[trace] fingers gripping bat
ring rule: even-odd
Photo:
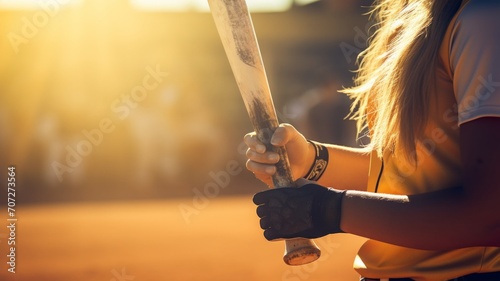
[[[245,0],[208,0],[209,5],[219,34],[249,116],[258,138],[266,145],[268,150],[272,150],[280,154],[280,160],[277,165],[277,171],[273,178],[274,187],[289,187],[294,185],[286,152],[283,147],[276,148],[270,144],[270,139],[274,131],[279,125],[263,63],[252,22]],[[285,240],[285,253],[283,259],[288,265],[299,265],[311,262],[319,258],[320,250],[312,240],[301,238]]]

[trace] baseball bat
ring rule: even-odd
[[[279,125],[262,59],[252,21],[245,0],[208,0],[209,6],[231,67],[252,124],[259,140],[265,144],[268,151],[272,150],[280,154],[280,160],[277,164],[277,171],[273,178],[273,183],[276,188],[294,186],[287,154],[284,147],[275,147],[270,144],[270,139],[274,131]],[[302,265],[318,259],[321,254],[320,250],[312,240],[301,238],[285,239],[285,253],[283,259],[287,265]]]

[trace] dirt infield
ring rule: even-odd
[[[211,199],[203,205],[190,199],[110,203],[83,203],[75,204],[18,206],[18,215],[16,243],[16,274],[8,273],[6,262],[7,248],[5,228],[0,232],[1,254],[0,259],[1,265],[0,280],[61,281],[98,280],[102,281],[211,280],[269,280],[292,281],[313,280],[350,281],[359,280],[351,266],[356,250],[364,240],[358,237],[343,234],[333,235],[317,240],[323,252],[322,258],[312,264],[300,267],[286,266],[281,259],[284,246],[282,242],[266,242],[262,236],[250,197]],[[181,209],[190,211],[183,216]]]

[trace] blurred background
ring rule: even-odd
[[[361,239],[349,236],[327,239],[322,242],[327,248],[341,251],[344,255],[329,255],[318,266],[291,273],[280,259],[282,244],[264,242],[251,203],[251,194],[266,188],[245,170],[243,135],[252,129],[207,5],[204,0],[0,0],[0,150],[1,182],[7,183],[7,166],[16,166],[17,258],[17,274],[8,273],[6,264],[8,229],[0,231],[1,280],[141,280],[328,280],[356,280],[350,265]],[[248,0],[280,122],[292,123],[310,139],[354,146],[366,144],[366,139],[356,139],[354,121],[344,120],[349,111],[350,99],[335,91],[351,85],[356,56],[365,48],[368,35],[367,11],[372,1]],[[7,185],[2,183],[0,219],[6,221]],[[259,255],[234,258],[246,249]]]

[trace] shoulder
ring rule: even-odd
[[[474,13],[476,11],[491,10],[492,8],[496,8],[500,7],[500,2],[496,0],[467,0],[469,1],[464,1],[464,5],[463,7],[462,14]]]
[[[453,83],[455,97],[458,105],[459,115],[459,124],[484,116],[500,116],[500,96],[497,89],[500,78],[500,0],[470,0],[462,6],[449,27],[451,31],[447,44],[448,48],[449,69]]]
[[[459,59],[465,55],[470,56],[480,56],[481,60],[489,64],[488,59],[494,59],[498,60],[500,57],[497,52],[500,47],[500,1],[496,0],[471,0],[466,2],[458,12],[450,27],[451,31],[449,45],[449,49],[452,67],[456,66]]]
[[[485,26],[485,25],[497,28],[500,21],[500,1],[496,0],[471,0],[467,1],[459,12],[457,18],[457,23],[461,23],[465,24],[469,27]]]

